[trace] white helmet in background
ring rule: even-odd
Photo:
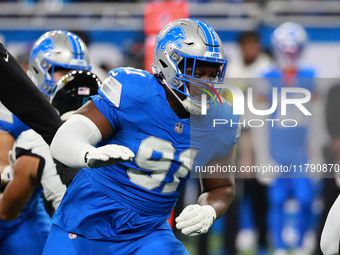
[[[284,69],[289,68],[296,68],[298,60],[302,53],[306,43],[307,39],[307,34],[303,27],[297,23],[291,22],[287,22],[282,24],[277,28],[275,30],[272,35],[271,41],[273,46],[275,57],[277,61],[279,66]]]
[[[219,84],[223,83],[227,62],[225,58],[221,41],[214,29],[205,22],[195,19],[179,19],[168,24],[159,34],[156,40],[154,55],[153,71],[158,74],[161,79],[180,102],[187,111],[193,114],[199,114],[201,111],[201,100],[191,96],[187,87],[186,82],[200,86],[204,93],[213,94],[214,98],[218,95],[214,88],[214,84]],[[194,77],[195,67],[204,67],[211,66],[218,68],[218,71],[215,77],[208,81]],[[183,100],[174,92],[176,91],[186,96]],[[192,67],[192,72],[188,74],[186,72],[186,67]]]
[[[53,87],[57,81],[53,80],[53,75],[56,70],[64,69],[69,70],[90,70],[88,50],[84,42],[76,35],[68,31],[58,30],[54,30],[45,33],[34,43],[30,55],[28,75],[37,86],[43,91],[45,95],[50,96]]]

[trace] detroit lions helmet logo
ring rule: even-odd
[[[166,46],[166,45],[170,43],[175,45],[178,48],[182,48],[183,44],[182,43],[186,38],[185,33],[182,27],[181,26],[177,26],[168,31],[165,36],[161,39],[158,38],[158,44],[156,52],[156,55],[158,55],[158,50],[164,51]]]
[[[43,40],[32,52],[30,60],[31,62],[35,59],[36,59],[40,51],[45,53],[50,51],[54,49],[54,43],[52,39],[50,38],[46,38],[48,39]]]

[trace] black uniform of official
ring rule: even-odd
[[[37,88],[12,55],[8,52],[4,46],[0,43],[0,101],[15,115],[24,123],[41,135],[48,144],[50,144],[57,129],[61,126],[62,122],[59,116],[41,91]]]

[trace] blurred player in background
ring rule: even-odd
[[[322,230],[322,234],[320,233],[321,240],[320,241],[320,246],[321,250],[317,248],[316,255],[322,254],[329,255],[339,254],[340,230],[340,220],[339,222],[340,204],[339,192],[340,184],[339,173],[331,169],[328,169],[333,173],[335,178],[327,178],[323,179],[324,186],[323,189],[323,194],[324,206],[320,221],[320,230]],[[326,111],[325,111],[327,127],[328,132],[331,139],[330,143],[325,148],[324,153],[327,164],[339,164],[340,162],[340,108],[340,86],[338,82],[329,90],[326,101]]]
[[[70,179],[69,174],[75,173],[76,169],[69,169],[68,175],[59,176],[53,160],[49,151],[49,147],[42,137],[32,130],[28,130],[21,133],[16,140],[13,148],[10,152],[10,158],[13,176],[0,197],[0,251],[2,255],[11,254],[41,254],[51,226],[50,218],[43,207],[40,196],[42,189],[47,200],[52,202],[54,209],[57,209],[66,190],[66,185],[63,184],[61,180]],[[51,103],[60,115],[64,122],[81,106],[88,101],[89,96],[96,94],[101,81],[92,73],[88,71],[71,71],[60,80],[53,90],[51,98]],[[35,233],[32,237],[30,231]],[[62,174],[64,171],[58,171]]]
[[[244,243],[251,243],[253,239],[258,239],[254,242],[257,247],[259,255],[267,254],[268,243],[267,238],[267,226],[266,222],[267,214],[267,189],[266,185],[262,183],[262,179],[257,179],[256,173],[238,173],[238,178],[236,178],[236,186],[238,187],[235,198],[231,206],[226,215],[227,216],[225,234],[225,242],[228,249],[228,254],[232,255],[236,254],[236,237],[242,243],[241,247],[243,251],[251,250],[255,249]],[[270,56],[263,51],[258,33],[254,31],[247,31],[241,33],[238,39],[238,44],[241,54],[239,59],[233,59],[228,65],[226,76],[226,82],[241,88],[247,99],[247,88],[256,85],[255,78],[258,78],[261,72],[269,67],[272,63]],[[237,148],[238,154],[236,163],[238,167],[243,166],[255,166],[254,151],[250,131],[251,127],[247,126],[242,128],[242,135],[239,140]],[[254,212],[255,234],[250,227],[244,223],[252,220],[244,218],[248,216],[242,213],[241,207],[249,197],[253,214]],[[233,99],[229,90],[225,90],[223,96],[232,102]],[[251,118],[248,112],[245,116],[240,116],[240,121]]]
[[[321,249],[324,255],[338,255],[340,251],[340,222],[339,218],[340,206],[340,196],[338,196],[331,208],[329,212],[325,223],[324,226],[321,237],[320,244]]]
[[[31,51],[29,63],[29,69],[28,74],[31,79],[47,98],[51,94],[52,87],[56,82],[58,80],[70,70],[90,70],[88,54],[86,46],[79,37],[67,31],[55,30],[47,32],[38,39],[34,44]],[[9,169],[8,153],[11,149],[15,140],[20,134],[22,132],[30,128],[24,124],[14,115],[10,112],[0,103],[0,171],[5,179],[8,174]]]
[[[272,62],[272,60],[268,54],[263,51],[260,40],[259,35],[256,31],[247,31],[241,33],[237,40],[240,51],[240,58],[233,60],[228,66],[226,74],[226,78],[241,78],[239,79],[248,78],[257,78],[261,72],[265,69],[267,69]]]
[[[287,166],[294,165],[298,166],[310,162],[311,158],[310,151],[310,142],[309,137],[311,130],[311,119],[308,119],[294,104],[293,106],[287,105],[287,115],[281,117],[281,109],[277,110],[269,119],[279,119],[273,123],[273,127],[265,128],[255,128],[251,131],[255,134],[256,155],[258,164],[269,164],[273,166],[280,165]],[[312,96],[315,96],[315,90],[313,78],[315,77],[314,70],[303,67],[298,62],[305,45],[307,39],[307,35],[305,31],[299,24],[288,22],[281,25],[273,32],[272,39],[272,43],[274,50],[276,65],[263,74],[263,77],[267,79],[267,87],[260,92],[260,97],[259,101],[263,104],[267,105],[265,109],[269,109],[272,104],[272,88],[278,88],[278,93],[280,97],[280,90],[285,87],[297,87],[304,88],[311,92]],[[305,234],[309,229],[312,217],[312,203],[315,195],[311,179],[308,179],[308,175],[301,174],[300,176],[295,175],[284,178],[278,178],[274,179],[269,188],[269,223],[273,241],[274,255],[286,255],[288,246],[283,239],[283,230],[286,222],[284,206],[286,201],[290,198],[294,198],[298,203],[297,219],[294,227],[297,231],[298,238],[297,243],[293,248],[296,255],[301,255],[309,253],[303,247],[303,241]],[[297,126],[289,128],[281,126],[281,119],[294,119],[298,122]]]
[[[328,213],[326,220],[323,227],[320,243],[320,247],[323,254],[326,255],[338,255],[340,251],[340,222],[339,218],[340,206],[340,196],[338,196],[332,206]]]
[[[32,80],[48,98],[50,94],[53,86],[59,78],[70,70],[77,69],[86,70],[90,69],[86,46],[76,35],[66,31],[55,30],[47,32],[36,41],[31,51],[29,75]],[[13,166],[10,165],[8,159],[8,153],[15,141],[23,131],[30,129],[25,125],[2,105],[1,111],[0,130],[0,148],[1,180],[3,184],[10,182],[14,178]],[[39,198],[42,191],[38,182],[34,181],[29,188],[36,190],[31,197],[30,192],[26,193],[26,198],[22,204],[16,208],[15,213],[9,216],[4,214],[4,220],[11,219],[18,217],[18,211],[21,212],[19,222],[20,229],[14,233],[19,236],[23,233],[35,233],[30,218],[34,219],[36,215],[28,213],[33,210],[37,214],[45,214],[42,202]],[[25,254],[28,245],[32,245],[30,248],[31,254],[40,254],[42,250],[48,234],[48,230],[45,226],[41,231],[39,238],[33,240],[26,238],[23,246],[16,246],[11,242],[18,239],[16,237],[8,238],[8,242],[0,249],[16,249],[6,254],[16,251],[19,254]],[[27,178],[31,173],[38,181],[40,177],[36,175],[37,167],[42,170],[40,165],[43,161],[39,158],[28,156],[20,157],[20,162],[26,162],[27,167],[31,166],[30,171],[25,172]],[[25,151],[30,151],[30,145],[27,145],[27,141],[32,141],[30,136],[28,140],[22,139]],[[12,227],[13,221],[3,222],[4,229]],[[28,203],[26,207],[27,198],[31,198],[32,204]],[[5,231],[3,238],[8,237],[8,232]],[[5,214],[12,211],[10,206]],[[23,155],[15,153],[16,158]],[[4,190],[8,194],[12,194],[12,192],[8,191]],[[29,237],[36,237],[32,234]],[[37,141],[38,145],[42,141]],[[46,144],[45,149],[49,147]],[[19,173],[24,170],[18,170]]]
[[[175,204],[181,188],[189,177],[189,172],[194,165],[228,165],[233,164],[232,153],[239,134],[237,125],[229,128],[222,127],[219,133],[207,133],[205,128],[208,123],[198,126],[196,132],[202,132],[211,144],[207,146],[197,143],[198,149],[190,148],[191,113],[198,122],[202,116],[196,115],[201,112],[203,89],[213,89],[213,85],[223,83],[226,64],[220,39],[214,30],[207,23],[194,19],[181,19],[168,24],[159,34],[156,40],[154,55],[154,75],[142,70],[130,68],[118,68],[110,71],[110,77],[105,80],[99,90],[99,95],[94,97],[71,117],[58,131],[51,147],[52,156],[71,167],[84,167],[77,175],[69,187],[63,200],[53,218],[53,224],[43,254],[115,254],[188,254],[185,248],[175,237],[167,221]],[[216,218],[223,215],[232,201],[235,189],[233,178],[203,179],[203,191],[196,204],[187,206],[176,220],[176,225],[184,234],[193,236],[206,233]],[[221,114],[237,122],[238,116],[232,116],[232,107],[226,103],[222,106],[211,104],[208,111],[217,116]]]
[[[57,173],[53,160],[49,152],[49,147],[42,137],[30,129],[21,133],[16,140],[13,148],[10,152],[10,167],[9,178],[5,181],[9,181],[4,191],[0,196],[0,251],[2,255],[17,254],[41,254],[51,226],[49,216],[45,210],[41,195],[43,186],[45,197],[52,202],[55,209],[57,208],[66,190],[66,186],[61,183],[61,180]]]

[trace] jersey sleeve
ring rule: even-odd
[[[217,115],[220,116],[225,116],[222,118],[228,121],[228,123],[224,125],[220,125],[218,128],[222,129],[223,131],[218,133],[217,135],[220,140],[222,144],[222,145],[218,151],[214,156],[212,160],[215,161],[224,158],[238,141],[239,138],[241,134],[241,127],[242,123],[240,121],[239,115],[237,115],[233,114],[233,107],[231,103],[225,101],[223,105],[224,105],[223,110]]]
[[[239,120],[238,118],[234,118],[234,125],[228,130],[228,134],[221,136],[221,140],[222,140],[225,146],[223,146],[219,152],[215,155],[213,160],[218,160],[224,158],[238,141],[239,138],[241,134],[241,125],[239,122],[238,124]]]
[[[98,91],[98,95],[91,98],[98,109],[110,123],[114,130],[118,130],[120,127],[123,120],[129,118],[137,112],[137,108],[141,107],[141,101],[145,102],[149,99],[146,98],[144,86],[148,83],[152,75],[145,71],[131,68],[119,68],[109,71],[110,76],[104,80]]]
[[[192,116],[190,126],[190,147],[198,151],[195,160],[195,166],[203,166],[210,162],[219,160],[225,157],[237,142],[240,136],[241,126],[238,115],[233,115],[233,108],[230,102],[223,99],[223,106],[211,104],[206,116]]]
[[[93,101],[97,108],[101,113],[110,123],[113,129],[115,130],[119,129],[120,125],[118,116],[119,115],[118,110],[118,109],[110,104],[104,96],[104,98],[99,94],[100,95],[92,96],[91,99]]]

